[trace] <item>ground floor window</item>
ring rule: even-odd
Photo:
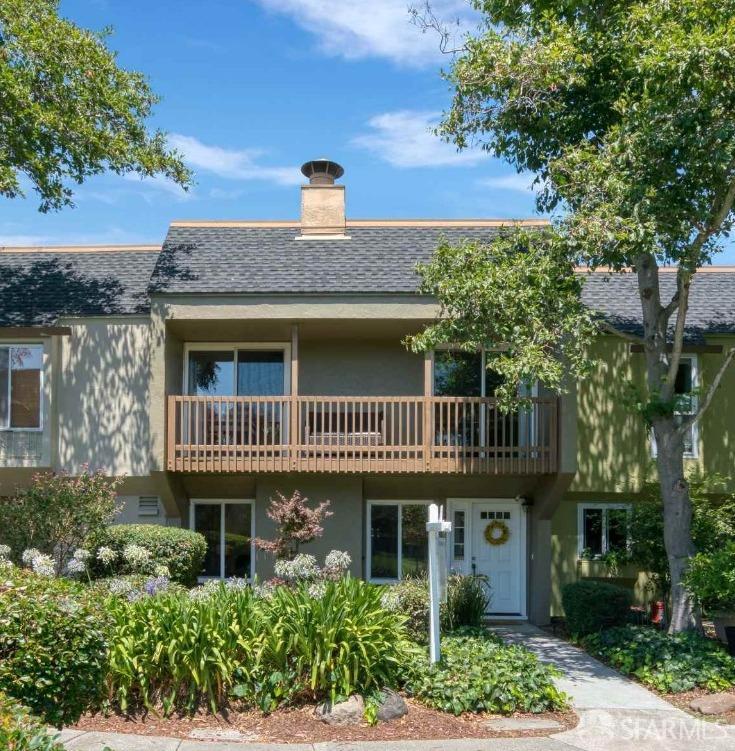
[[[254,534],[254,502],[250,500],[206,500],[192,500],[190,527],[204,536],[207,542],[207,551],[201,573],[201,578],[226,578],[235,577],[252,578],[254,558],[252,541]]]
[[[592,559],[599,558],[610,552],[625,550],[628,544],[628,535],[630,508],[629,504],[591,503],[578,505],[578,523],[579,557],[585,559]]]
[[[428,548],[426,525],[428,518],[428,501],[376,501],[368,503],[368,578],[372,580],[395,581],[407,576],[421,574],[427,572]]]

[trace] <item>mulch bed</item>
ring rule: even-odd
[[[664,699],[678,708],[685,711],[699,719],[721,723],[735,725],[735,711],[720,715],[704,715],[689,708],[689,703],[696,699],[713,693],[703,689],[697,689],[692,691],[675,694],[660,694]],[[735,694],[735,687],[727,691],[716,693],[728,693]]]
[[[151,713],[129,716],[96,714],[83,716],[74,727],[81,730],[167,736],[187,739],[193,729],[222,730],[237,730],[248,736],[248,741],[268,743],[312,743],[332,741],[431,740],[458,738],[526,737],[545,736],[575,727],[579,718],[572,712],[520,715],[516,717],[530,717],[554,720],[563,725],[561,729],[503,732],[491,730],[484,724],[495,715],[468,714],[458,717],[428,708],[408,698],[409,713],[403,717],[371,727],[366,724],[340,727],[327,725],[314,716],[314,705],[280,709],[266,717],[256,711],[239,711],[235,709],[215,715],[202,711],[192,716],[159,717]]]

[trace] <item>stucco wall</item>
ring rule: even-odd
[[[87,321],[72,324],[72,336],[64,338],[61,347],[59,377],[56,385],[58,426],[58,445],[55,466],[77,474],[85,463],[115,475],[140,476],[149,474],[150,416],[149,384],[150,354],[150,329],[147,321],[137,319],[130,322]]]

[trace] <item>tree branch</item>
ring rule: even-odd
[[[680,265],[677,271],[677,290],[676,297],[678,298],[677,315],[668,370],[662,390],[662,399],[667,400],[673,396],[674,389],[683,346],[686,317],[688,310],[689,295],[692,273]]]
[[[716,392],[726,371],[735,357],[735,347],[732,347],[727,353],[711,384],[699,406],[695,414],[688,419],[683,421],[674,432],[678,435],[683,435],[688,430],[690,426],[697,422],[709,407]]]
[[[643,346],[644,342],[644,338],[640,336],[627,332],[625,332],[617,328],[608,322],[603,320],[600,323],[601,328],[607,332],[632,343]]]

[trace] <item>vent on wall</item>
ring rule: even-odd
[[[159,498],[152,496],[140,496],[138,500],[138,515],[142,517],[159,517]]]

